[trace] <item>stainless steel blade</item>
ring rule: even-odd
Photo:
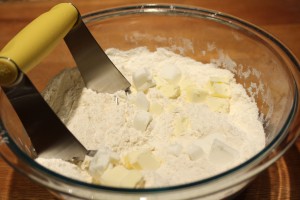
[[[20,79],[14,86],[3,88],[4,92],[15,110],[25,129],[38,156],[45,158],[60,158],[66,160],[71,160],[75,157],[78,159],[82,160],[87,153],[87,151],[83,145],[76,139],[57,116],[34,86],[27,76],[20,71]]]
[[[120,72],[110,60],[94,38],[80,17],[79,17],[77,25],[68,33],[64,39],[75,61],[85,83],[87,88],[89,88],[97,92],[102,92],[113,93],[119,90],[126,90],[130,87],[130,83],[128,81]]]

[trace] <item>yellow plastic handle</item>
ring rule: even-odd
[[[18,33],[0,52],[0,85],[4,86],[8,86],[14,83],[18,76],[18,71],[16,65],[24,72],[28,71],[38,64],[43,58],[51,52],[61,39],[63,39],[66,35],[74,26],[78,18],[79,14],[76,8],[70,3],[60,3],[47,12],[39,16]]]

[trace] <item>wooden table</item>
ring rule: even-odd
[[[293,53],[300,59],[300,0],[246,0],[242,1],[236,0],[182,0],[164,1],[158,0],[154,1],[138,0],[111,0],[107,1],[91,0],[73,0],[73,2],[83,14],[97,9],[101,9],[113,6],[136,3],[153,3],[172,2],[178,4],[182,4],[193,5],[220,11],[233,15],[253,23],[263,28],[275,36],[290,48]],[[278,161],[267,170],[262,173],[244,192],[239,195],[237,199],[270,199],[274,200],[295,199],[300,200],[300,139],[296,144]],[[39,1],[6,1],[0,0],[0,49],[19,30],[34,18],[60,1],[47,1],[43,0]],[[48,191],[27,178],[12,170],[4,161],[0,159],[0,200],[20,200],[55,199]],[[43,62],[52,62],[48,60]]]

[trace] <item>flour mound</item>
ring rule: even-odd
[[[170,66],[178,68],[182,72],[181,80],[187,80],[200,87],[205,87],[212,77],[229,77],[229,85],[231,93],[228,112],[216,112],[205,104],[186,101],[186,94],[183,90],[178,98],[169,98],[162,95],[161,91],[155,87],[148,89],[145,94],[150,103],[157,103],[163,108],[160,114],[152,114],[152,119],[145,131],[137,130],[134,126],[134,118],[139,108],[132,101],[136,94],[135,90],[128,97],[122,90],[113,94],[97,93],[85,87],[77,68],[65,70],[52,80],[43,93],[44,98],[74,135],[87,149],[96,150],[104,146],[117,153],[122,157],[129,152],[142,149],[151,151],[161,161],[161,165],[156,171],[146,170],[142,171],[145,182],[145,187],[157,187],[181,184],[202,179],[215,175],[241,163],[248,159],[262,149],[265,144],[265,134],[261,123],[258,118],[258,109],[256,103],[252,101],[242,86],[235,81],[234,76],[230,71],[220,68],[214,64],[204,64],[161,48],[152,53],[144,47],[134,49],[126,51],[115,49],[109,49],[105,52],[127,79],[132,82],[132,74],[142,67],[149,70],[153,77],[157,77],[164,66]],[[86,171],[81,176],[77,177],[78,169],[68,164],[61,164],[56,160],[40,160],[39,162],[53,170],[70,177],[90,182],[92,179]],[[216,140],[221,142],[217,143],[225,146],[230,154],[234,159],[229,162],[221,164],[212,161],[213,155],[212,150]],[[203,156],[195,160],[191,160],[191,155],[187,148],[192,145],[199,146],[203,151]],[[176,156],[167,149],[174,144],[183,148]],[[180,125],[180,133],[176,133],[174,122],[182,120],[183,129]]]

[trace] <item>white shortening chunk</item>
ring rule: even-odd
[[[89,172],[93,178],[97,180],[108,167],[118,163],[119,159],[119,157],[116,153],[111,151],[107,148],[102,148],[104,149],[99,149],[95,155],[90,161],[89,170]]]
[[[149,109],[150,103],[147,98],[145,94],[142,92],[137,92],[136,96],[136,100],[135,103],[137,107],[145,111],[148,111]]]
[[[175,66],[166,66],[161,69],[159,74],[160,76],[171,84],[174,84],[175,85],[180,81],[182,73],[181,72],[179,68]]]
[[[173,155],[175,156],[179,156],[179,155],[182,151],[183,148],[182,145],[181,145],[177,143],[173,144],[170,144],[168,147],[168,152]]]
[[[209,160],[214,163],[220,165],[222,165],[234,162],[239,156],[239,155],[238,151],[233,148],[229,146],[225,143],[217,139],[216,138],[213,142],[209,155]]]
[[[99,153],[96,157],[96,154],[92,161],[91,159],[89,168],[89,172],[92,176],[92,177],[96,179],[102,175],[102,174],[108,167],[110,163],[110,158],[108,154],[103,154],[99,155]]]
[[[224,83],[218,83],[214,82],[212,85],[212,87],[213,91],[212,96],[214,96],[222,98],[230,98],[231,96],[230,86],[228,84]]]
[[[217,97],[208,96],[205,102],[211,110],[218,112],[224,113],[228,113],[230,108],[230,106],[229,99],[225,98],[221,98]]]
[[[190,160],[194,160],[193,161],[198,159],[204,155],[204,152],[200,146],[193,144],[192,144],[188,146],[187,145],[186,152],[189,156]]]
[[[122,166],[116,166],[116,167],[109,169],[106,170],[101,177],[100,182],[104,185],[116,187],[126,187],[133,188],[139,184],[139,182],[141,182],[143,178],[141,172],[137,170],[129,170]]]
[[[126,100],[127,98],[126,92],[122,90],[116,92],[116,97],[120,99]]]
[[[127,168],[131,169],[148,170],[154,170],[158,168],[159,168],[160,164],[159,160],[149,151],[135,151],[128,153],[124,158],[124,164]]]
[[[151,87],[155,86],[155,83],[150,72],[145,68],[140,68],[134,72],[132,76],[132,80],[134,85],[138,92],[139,91],[145,91]]]
[[[148,128],[147,127],[152,120],[152,118],[151,114],[145,111],[141,110],[137,112],[134,118],[133,124],[134,128],[141,131],[144,131]]]

